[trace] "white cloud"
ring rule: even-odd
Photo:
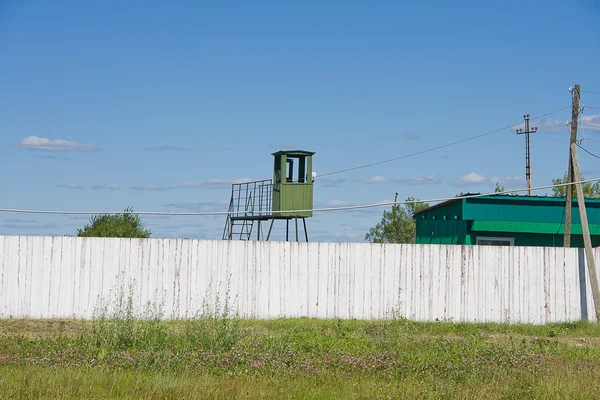
[[[316,181],[315,179],[315,184],[324,186],[325,187],[337,187],[341,185],[341,184],[345,182],[345,179],[341,178],[319,178],[318,175]]]
[[[488,178],[486,176],[473,172],[472,172],[457,179],[452,182],[455,185],[460,186],[464,186],[478,184],[484,184],[489,182]]]
[[[570,129],[565,122],[557,119],[542,119],[536,124],[530,124],[538,127],[538,132],[554,132],[552,133],[561,132],[569,133]],[[518,128],[524,129],[524,124]]]
[[[97,146],[92,143],[83,143],[85,144],[59,139],[51,140],[47,138],[33,136],[29,136],[18,142],[16,146],[22,149],[48,151],[94,151],[98,150]]]
[[[146,191],[159,191],[168,190],[172,188],[170,187],[165,187],[149,184],[147,185],[137,185],[130,187],[131,190]]]
[[[193,151],[194,149],[195,148],[188,147],[168,146],[159,146],[155,147],[151,147],[143,149],[146,151]]]
[[[118,190],[120,189],[119,185],[115,184],[112,184],[108,183],[110,184],[96,185],[92,186],[92,189],[99,189],[114,190]]]
[[[56,223],[38,223],[32,224],[28,222],[26,223],[17,223],[5,222],[0,224],[0,229],[22,230],[32,231],[52,229],[58,229],[59,227]]]
[[[484,175],[473,172],[463,176],[451,182],[454,186],[493,185],[497,183],[518,183],[523,181],[523,178],[520,176],[508,176],[504,177],[496,176],[489,178]]]
[[[329,200],[324,203],[325,206],[330,207],[342,207],[347,206],[350,204],[346,201],[342,200],[337,200],[333,199],[335,200]]]
[[[353,178],[354,182],[360,183],[379,184],[388,183],[388,179],[386,177],[380,176],[372,176],[374,177],[366,178],[367,179],[359,178]]]
[[[407,185],[419,185],[438,184],[442,181],[441,180],[433,177],[425,176],[413,176],[415,177],[411,177],[399,179],[398,178],[397,182]]]
[[[227,211],[230,201],[228,200],[219,200],[215,201],[191,202],[176,202],[163,205],[166,207],[178,209],[186,211],[198,212],[205,211]]]
[[[62,188],[75,189],[83,189],[83,186],[79,184],[58,184],[57,186]]]
[[[353,178],[354,182],[359,183],[377,184],[398,183],[408,185],[420,185],[435,184],[442,183],[440,179],[428,176],[416,176],[398,179],[389,179],[383,176],[373,176],[369,178]]]
[[[177,187],[184,188],[220,188],[236,184],[248,182],[252,182],[254,180],[250,178],[242,178],[238,179],[233,179],[229,180],[223,179],[213,179],[206,181],[182,181]]]
[[[23,223],[21,224],[34,224],[39,222],[34,220],[30,220],[15,218],[10,218],[3,221],[6,223],[10,223],[17,224]]]
[[[221,151],[242,150],[246,150],[246,148],[238,147],[193,147],[171,146],[154,146],[152,147],[148,147],[143,149],[143,151],[164,152],[172,151],[175,152],[204,152]]]
[[[160,186],[151,184],[143,185],[136,185],[129,188],[135,190],[157,191],[168,190],[179,188],[196,189],[224,188],[229,187],[233,184],[236,184],[249,182],[253,182],[254,180],[250,178],[242,178],[238,179],[213,179],[206,181],[183,181],[175,186]]]
[[[541,119],[538,124],[531,123],[531,126],[537,126],[539,132],[568,133],[570,132],[570,120],[565,121],[556,119]],[[600,131],[600,114],[590,115],[583,114],[579,118],[579,130]]]
[[[598,115],[582,115],[579,119],[580,124],[582,128],[582,129],[589,130],[600,131],[600,114],[596,114]]]
[[[503,181],[511,182],[518,181],[522,181],[523,179],[523,177],[521,176],[508,176],[510,177],[505,177]]]
[[[367,179],[366,182],[369,183],[377,184],[386,183],[388,182],[388,179],[382,176],[374,176],[372,177]]]
[[[515,176],[501,177],[495,176],[489,179],[490,183],[496,184],[497,183],[505,183],[520,182],[524,179],[520,176]]]

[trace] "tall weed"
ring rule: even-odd
[[[217,293],[216,300],[214,307],[210,308],[204,303],[202,312],[196,315],[191,320],[183,321],[184,327],[184,340],[195,347],[220,352],[225,352],[230,350],[240,342],[244,336],[244,332],[241,326],[241,321],[238,315],[232,311],[230,303],[230,287],[228,281],[225,295],[225,299],[221,307],[220,293]]]
[[[163,305],[149,302],[141,312],[136,311],[133,304],[133,287],[129,287],[129,293],[125,294],[123,290],[119,291],[113,310],[109,313],[107,304],[103,304],[97,309],[89,326],[89,332],[86,332],[85,337],[92,346],[106,349],[119,350],[134,348],[150,350],[161,349],[167,342],[168,334],[163,317]]]

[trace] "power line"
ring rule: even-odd
[[[450,197],[396,202],[398,201],[376,203],[363,205],[323,208],[319,208],[304,210],[292,210],[280,211],[287,213],[316,212],[343,211],[399,205],[411,204],[424,202],[431,203],[437,203],[457,199],[464,199],[503,194],[510,194],[514,193],[540,190],[586,183],[600,181],[600,177],[573,182],[534,187],[535,188],[514,189],[497,192],[493,192]],[[228,211],[220,212],[172,212],[154,211],[146,212],[142,211],[124,212],[126,211],[110,212],[104,211],[100,212],[72,211],[38,210],[17,209],[1,208],[0,212],[15,213],[41,214],[64,215],[98,215],[102,214],[123,215],[128,214],[151,215],[184,216],[208,216],[238,214],[239,212],[232,212]],[[255,212],[255,214],[277,214],[278,212]]]
[[[552,140],[559,143],[563,143],[564,142],[560,140],[555,138],[548,135],[542,135],[539,137],[543,137],[541,138]]]
[[[599,95],[600,95],[600,92],[590,91],[582,91],[582,93],[592,94]]]
[[[597,155],[591,152],[585,148],[583,147],[579,144],[577,144],[578,147],[585,152],[590,155],[596,158],[599,158],[600,160],[600,156]]]
[[[517,134],[526,134],[526,176],[527,186],[531,188],[531,165],[530,144],[530,133],[536,133],[538,128],[533,126],[530,131],[530,114],[524,114],[524,123],[525,129],[519,128],[516,130]],[[529,192],[528,195],[532,195]]]
[[[600,126],[598,125],[588,124],[580,122],[579,121],[579,125],[600,129]]]
[[[477,139],[486,136],[505,130],[519,126],[523,123],[516,123],[498,129],[473,136],[453,142],[412,153],[384,160],[349,168],[344,169],[319,175],[322,177],[351,171],[365,168],[390,162],[415,156],[434,151],[453,146]],[[535,120],[570,108],[570,106],[567,106],[542,115],[530,119]]]

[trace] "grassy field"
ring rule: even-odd
[[[126,316],[111,319],[102,318],[88,322],[68,320],[0,320],[0,398],[213,398],[218,399],[241,398],[391,398],[574,399],[600,399],[600,324],[580,323],[539,326],[492,324],[416,323],[399,318],[383,321],[355,321],[292,319],[265,321],[249,321],[226,317],[205,317],[187,321],[162,322],[158,319],[135,320]]]

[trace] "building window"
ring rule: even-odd
[[[477,245],[494,246],[514,246],[514,238],[502,237],[477,237],[476,239]]]

